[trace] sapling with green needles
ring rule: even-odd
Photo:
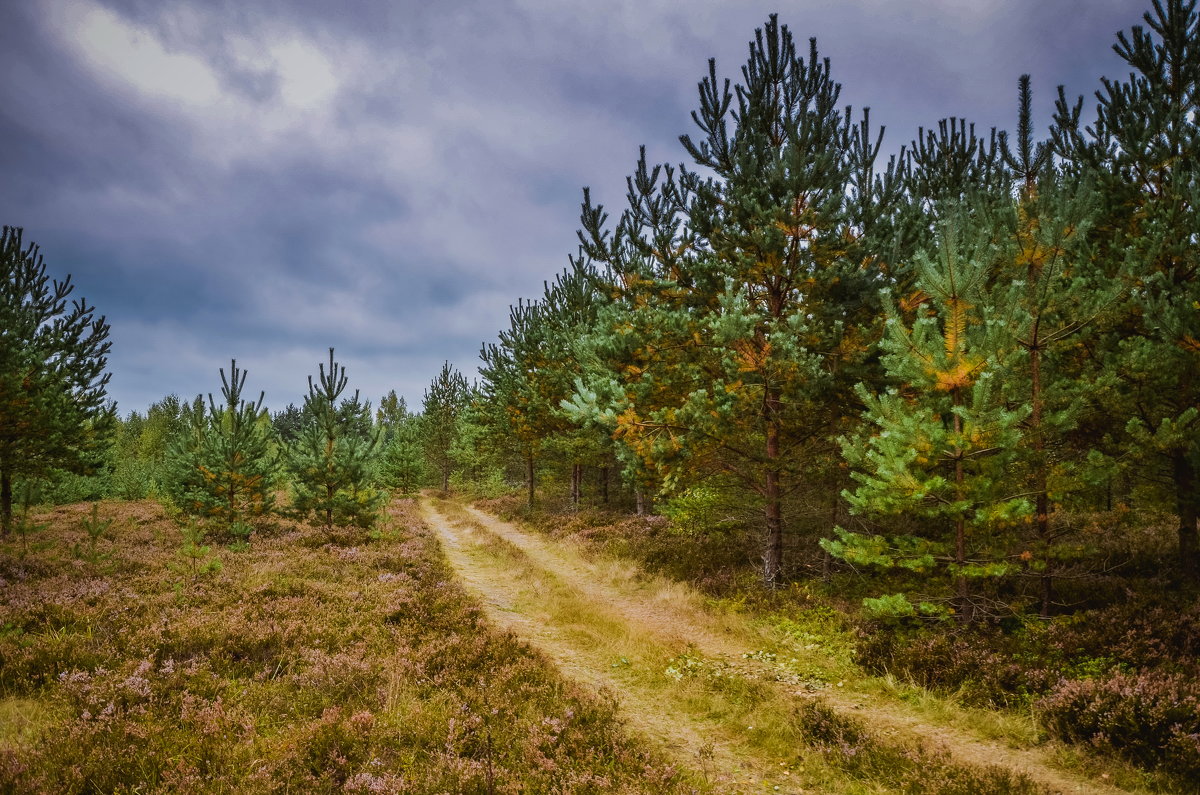
[[[96,545],[99,539],[107,533],[114,523],[114,518],[101,518],[99,514],[99,505],[93,502],[90,514],[80,519],[80,526],[87,534],[89,541],[89,558],[94,561],[97,559]]]

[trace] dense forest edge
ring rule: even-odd
[[[303,404],[270,411],[235,360],[218,372],[220,391],[121,414],[107,398],[108,323],[14,226],[0,237],[0,706],[0,788],[81,791],[209,786],[217,780],[332,790],[433,791],[444,788],[625,791],[705,787],[623,735],[614,705],[591,700],[509,636],[487,628],[456,586],[410,498],[427,489],[452,494],[535,529],[693,585],[715,603],[845,649],[857,670],[964,708],[1033,717],[1019,743],[1057,743],[1063,767],[1130,789],[1191,792],[1200,776],[1200,22],[1195,0],[1159,0],[1113,46],[1129,71],[1075,100],[1059,87],[1049,130],[1033,130],[1033,77],[1017,79],[1013,132],[978,133],[967,119],[943,119],[885,158],[882,129],[867,111],[842,106],[831,63],[772,16],[755,35],[735,80],[708,63],[678,165],[636,160],[621,210],[609,210],[584,189],[577,251],[538,297],[511,306],[509,327],[482,348],[477,381],[445,364],[413,408],[393,391],[374,404],[358,395],[332,349],[310,376]],[[565,708],[583,720],[577,741],[538,739],[545,716]],[[250,758],[212,738],[235,731],[272,767],[241,769]],[[487,718],[509,691],[529,695],[504,726]],[[252,615],[236,594],[252,594],[293,618]],[[399,735],[433,772],[418,781],[410,750],[383,751]],[[423,719],[396,735],[396,704]],[[201,604],[235,629],[203,626]],[[72,740],[32,750],[56,730]],[[602,735],[612,755],[589,756]],[[347,737],[372,736],[369,753]]]

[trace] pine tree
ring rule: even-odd
[[[409,413],[405,398],[391,389],[381,400],[376,413],[376,425],[380,435],[381,450],[378,471],[379,482],[386,487],[397,489],[404,495],[411,495],[420,489],[427,476],[427,468],[421,443],[420,416]]]
[[[174,443],[184,428],[181,418],[183,407],[179,398],[172,394],[150,405],[144,415],[136,411],[132,412],[121,425],[112,449],[113,462],[110,477],[110,490],[113,495],[125,499],[141,499],[149,496],[156,497],[167,494],[167,478],[166,459]]]
[[[536,459],[565,461],[571,464],[572,495],[578,503],[580,474],[585,463],[605,466],[611,458],[612,444],[606,433],[580,428],[560,405],[573,394],[574,382],[582,373],[580,343],[593,329],[601,297],[596,288],[595,275],[583,261],[572,259],[571,267],[558,274],[553,282],[545,282],[542,298],[532,301],[521,300],[510,308],[510,327],[499,334],[499,342],[482,348],[480,373],[484,412],[491,412],[487,420],[495,430],[488,441],[521,460],[525,473],[528,505],[534,504]]]
[[[462,483],[487,494],[503,488],[504,476],[502,461],[503,453],[495,444],[498,440],[489,423],[489,408],[480,389],[475,385],[470,385],[467,389],[457,416],[453,442],[448,453],[453,469]]]
[[[371,527],[387,495],[372,486],[379,436],[372,426],[370,405],[360,402],[357,390],[352,398],[339,400],[348,383],[345,371],[334,359],[334,349],[330,347],[328,367],[321,363],[316,381],[310,375],[303,410],[310,419],[303,427],[297,440],[287,448],[288,465],[292,479],[292,507],[300,517],[313,517],[325,527],[346,526]]]
[[[1048,615],[1053,601],[1053,549],[1056,533],[1051,527],[1052,495],[1058,500],[1087,486],[1074,471],[1087,451],[1077,446],[1068,453],[1066,440],[1077,424],[1086,399],[1100,387],[1095,377],[1086,379],[1074,354],[1085,335],[1094,334],[1099,317],[1112,308],[1121,293],[1119,286],[1099,277],[1091,263],[1094,254],[1088,238],[1097,206],[1092,182],[1061,174],[1051,161],[1050,145],[1033,141],[1030,78],[1026,74],[1019,79],[1018,127],[1015,145],[1010,147],[1007,135],[1001,135],[1001,154],[1016,185],[1016,198],[996,214],[995,235],[1002,250],[989,300],[1024,354],[1016,360],[1004,379],[1010,402],[1028,406],[1029,416],[1023,426],[1022,455],[1035,501],[1034,568],[1038,574],[1042,616]]]
[[[613,230],[606,229],[606,215],[585,196],[581,242],[610,285],[615,300],[606,317],[609,337],[596,348],[613,364],[610,372],[584,384],[592,395],[615,395],[616,436],[652,467],[668,491],[715,473],[742,489],[762,509],[764,581],[774,585],[783,565],[785,499],[809,480],[818,460],[832,470],[833,439],[855,401],[852,385],[860,380],[878,310],[879,260],[862,250],[867,219],[896,199],[895,170],[884,181],[876,180],[874,158],[878,151],[866,122],[855,126],[839,106],[840,88],[812,41],[807,53],[798,52],[788,29],[773,16],[752,41],[741,85],[718,79],[714,61],[700,84],[700,107],[692,114],[701,134],[680,139],[699,171],[647,166],[644,152],[628,185],[629,206]]]
[[[204,518],[227,533],[244,537],[250,533],[250,522],[270,514],[274,506],[274,493],[278,472],[278,455],[273,445],[270,419],[262,404],[264,393],[254,403],[242,398],[247,373],[232,360],[230,373],[220,370],[223,402],[218,405],[210,392],[206,414],[202,405],[194,406],[191,432],[183,434],[173,449],[170,469],[176,476],[171,492],[176,503],[185,513]]]
[[[834,555],[853,562],[900,565],[917,570],[933,570],[937,564],[954,579],[954,608],[962,621],[972,620],[979,607],[968,586],[971,577],[1003,575],[1011,570],[1009,562],[997,558],[992,536],[1000,526],[1013,526],[1033,513],[1019,474],[1013,475],[1027,406],[1007,407],[1002,380],[1020,349],[987,302],[985,290],[998,256],[988,227],[968,229],[965,212],[943,223],[936,257],[921,255],[916,258],[921,311],[911,326],[904,322],[898,306],[892,308],[882,344],[886,374],[901,385],[876,395],[860,384],[859,395],[867,407],[863,433],[843,439],[843,451],[858,485],[845,495],[854,512],[929,520],[924,534],[886,541],[839,532],[839,539],[822,543]]]
[[[538,370],[546,365],[540,350],[544,341],[540,308],[536,303],[522,300],[510,307],[510,327],[499,334],[499,343],[484,344],[479,355],[483,363],[480,368],[481,388],[485,406],[490,412],[488,423],[494,434],[504,440],[514,455],[520,458],[524,468],[528,506],[534,506],[536,491],[536,467],[540,444],[548,432],[544,425],[551,419],[552,407],[538,388]]]
[[[403,417],[390,420],[387,440],[384,444],[379,463],[379,478],[384,486],[396,489],[403,495],[415,494],[427,480],[428,472],[422,440],[421,416],[404,413]]]
[[[467,400],[468,386],[465,378],[446,361],[439,373],[430,384],[424,395],[422,428],[427,458],[439,476],[443,491],[448,490],[450,476],[454,463],[452,452],[458,433],[458,420]]]
[[[106,388],[110,375],[104,372],[110,347],[108,325],[83,298],[68,301],[74,288],[69,275],[62,281],[50,280],[37,244],[24,245],[21,229],[5,226],[0,234],[0,456],[0,537],[9,535],[12,525],[13,481],[45,477],[56,470],[82,471],[96,466],[105,441],[115,422],[115,407],[106,405]]]
[[[170,440],[166,451],[163,470],[163,481],[165,496],[177,509],[186,513],[192,501],[191,495],[203,490],[203,479],[199,470],[194,464],[197,453],[203,445],[208,428],[208,414],[203,395],[197,395],[193,400],[181,404],[178,419],[178,430]]]
[[[287,407],[273,414],[271,418],[274,431],[283,444],[291,444],[298,438],[304,426],[306,418],[303,410],[290,402]]]
[[[1121,377],[1123,416],[1115,420],[1126,432],[1117,442],[1123,454],[1133,454],[1142,466],[1165,476],[1172,485],[1181,568],[1188,578],[1200,578],[1200,283],[1200,251],[1196,232],[1200,225],[1200,21],[1196,0],[1154,0],[1152,11],[1144,14],[1145,25],[1119,35],[1114,50],[1131,68],[1127,80],[1105,80],[1097,94],[1096,123],[1085,128],[1080,123],[1082,99],[1071,107],[1061,92],[1057,108],[1055,145],[1075,172],[1097,184],[1105,201],[1096,237],[1108,260],[1107,272],[1123,279],[1130,290],[1129,320],[1109,339],[1107,366]]]
[[[389,390],[388,394],[383,397],[375,414],[375,422],[381,433],[384,442],[388,442],[399,428],[409,421],[410,416],[405,398],[399,395],[393,390]]]

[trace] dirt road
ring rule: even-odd
[[[1051,767],[1042,749],[1015,749],[924,720],[900,704],[883,704],[849,688],[811,689],[761,651],[775,642],[767,629],[757,628],[740,615],[715,612],[688,586],[647,575],[628,562],[583,555],[575,546],[546,539],[475,509],[450,501],[427,499],[421,504],[424,518],[440,537],[448,560],[469,589],[477,595],[496,624],[515,633],[552,659],[567,676],[615,696],[629,727],[720,792],[880,792],[889,790],[887,783],[848,776],[799,749],[787,728],[800,701],[816,699],[867,724],[883,741],[921,746],[968,765],[995,765],[1024,774],[1052,793],[1120,793],[1098,781],[1085,781]]]

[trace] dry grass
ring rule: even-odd
[[[117,521],[92,554],[80,523],[89,506],[63,506],[37,519],[50,525],[22,546],[18,541],[0,544],[0,791],[33,792],[526,792],[687,792],[696,789],[688,777],[629,739],[611,700],[559,678],[545,659],[510,634],[495,631],[456,582],[410,501],[397,501],[375,537],[348,532],[336,535],[285,521],[256,535],[247,551],[210,550],[203,561],[220,558],[220,570],[197,574],[182,553],[180,530],[154,503],[105,503],[99,512]]]
[[[842,682],[844,687],[824,690],[832,702],[863,717],[884,734],[920,734],[955,745],[978,743],[998,751],[970,754],[978,761],[1017,761],[1017,767],[1042,770],[1054,787],[1066,791],[1192,792],[1196,787],[1187,779],[1163,771],[1139,769],[1106,750],[1052,740],[1028,705],[1011,708],[981,705],[974,693],[949,689],[932,690],[890,675],[886,668],[874,677],[854,663],[863,650],[850,617],[861,596],[853,582],[842,578],[831,587],[811,578],[769,591],[761,588],[745,551],[748,540],[735,532],[685,533],[660,516],[635,517],[604,510],[526,509],[519,494],[474,501],[476,506],[513,520],[596,564],[615,557],[620,565],[646,570],[686,585],[705,595],[708,609],[734,614],[754,624],[766,641],[763,651],[789,663],[790,672],[816,685]],[[1112,533],[1111,513],[1095,517],[1083,531],[1104,550],[1102,557],[1133,560],[1136,576],[1155,576],[1173,541],[1171,522],[1141,515],[1120,533]],[[1107,595],[1089,593],[1101,605],[1109,598],[1123,601],[1127,582],[1117,576],[1100,581]],[[953,655],[930,655],[929,664],[941,667],[956,659]],[[1093,590],[1099,586],[1087,579],[1085,587]],[[980,676],[992,673],[990,668],[980,667]]]
[[[452,563],[502,622],[546,652],[568,676],[614,690],[630,723],[685,764],[698,765],[720,792],[780,791],[859,792],[1041,792],[1031,779],[982,761],[969,765],[919,741],[913,732],[890,738],[824,705],[813,691],[828,687],[811,673],[821,656],[810,641],[820,625],[803,630],[794,622],[781,630],[728,611],[712,610],[706,599],[685,584],[641,572],[634,564],[586,553],[572,544],[545,541],[448,500],[431,502],[430,522],[442,535]],[[836,670],[846,663],[825,659],[825,664]],[[789,642],[786,648],[774,639],[781,636]],[[869,720],[880,716],[864,710]]]

